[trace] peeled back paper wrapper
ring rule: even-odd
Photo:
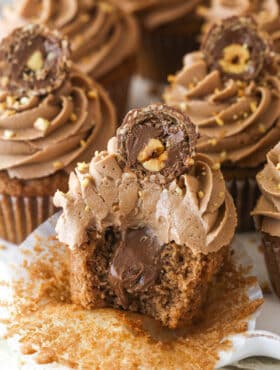
[[[143,316],[110,309],[84,310],[72,304],[70,300],[69,273],[69,252],[67,247],[59,243],[55,236],[54,228],[57,218],[56,214],[32,234],[20,248],[12,246],[0,250],[0,336],[5,335],[4,347],[6,356],[10,351],[14,362],[26,364],[20,369],[48,369],[91,368],[100,367],[108,370],[113,362],[118,369],[124,366],[129,369],[140,367],[144,369],[168,367],[180,369],[187,362],[193,365],[194,369],[212,369],[216,366],[220,367],[227,364],[232,355],[227,355],[232,349],[230,336],[254,329],[258,308],[262,302],[262,295],[255,279],[248,277],[233,269],[232,265],[226,267],[210,290],[208,301],[200,320],[195,326],[181,329],[176,331],[163,328],[155,321]],[[233,247],[238,249],[239,243],[235,242]]]

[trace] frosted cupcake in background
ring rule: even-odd
[[[16,27],[30,22],[47,25],[52,29],[57,29],[71,41],[72,59],[80,70],[88,74],[107,89],[115,105],[121,119],[126,112],[128,95],[131,78],[136,69],[136,55],[138,51],[138,28],[135,20],[111,0],[84,1],[76,0],[45,0],[41,1],[27,0],[14,1],[12,6],[4,8],[0,25],[0,32],[2,36]]]
[[[139,63],[140,73],[145,77],[158,82],[166,82],[167,75],[178,70],[181,64],[181,60],[184,54],[198,48],[198,37],[202,23],[202,18],[196,15],[197,4],[203,4],[202,0],[121,0],[115,2],[121,5],[124,9],[130,13],[135,14],[139,22],[142,33],[142,46],[139,52]]]
[[[90,159],[95,151],[104,148],[107,141],[114,133],[116,120],[114,107],[104,90],[82,72],[72,65],[67,41],[58,34],[38,25],[29,25],[15,30],[0,43],[0,83],[1,87],[0,104],[0,237],[14,243],[20,243],[35,228],[55,211],[51,199],[57,189],[67,191],[68,174],[76,166],[77,162]]]
[[[244,16],[249,15],[254,17],[261,29],[267,31],[271,36],[277,51],[280,51],[280,4],[278,0],[254,0],[256,1],[248,0],[211,0],[209,7],[204,6],[198,7],[198,14],[205,19],[205,23],[202,29],[202,33],[205,33],[211,26],[214,23],[233,16]]]
[[[280,141],[267,155],[267,163],[262,171],[257,176],[257,181],[262,194],[253,213],[255,217],[257,229],[262,233],[263,239],[263,245],[268,272],[269,272],[272,284],[278,296],[280,297]]]
[[[265,162],[267,153],[280,139],[280,79],[279,56],[272,51],[271,40],[267,34],[261,31],[251,17],[232,17],[212,27],[205,39],[199,52],[189,54],[185,56],[183,68],[174,76],[169,76],[170,84],[164,95],[165,103],[179,107],[187,113],[197,127],[201,135],[197,149],[211,156],[217,168],[221,167],[229,189],[234,199],[239,218],[239,230],[246,231],[254,227],[252,218],[250,214],[254,207],[258,196],[258,190],[255,177]]]

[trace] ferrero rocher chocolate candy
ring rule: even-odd
[[[205,38],[202,47],[207,63],[211,69],[217,69],[221,71],[223,75],[236,79],[251,80],[257,77],[269,61],[270,45],[265,36],[265,34],[258,29],[257,25],[252,17],[232,17],[222,22],[218,23],[211,28]]]
[[[67,40],[62,38],[58,33],[49,31],[48,29],[39,25],[30,24],[22,28],[15,29],[12,33],[1,41],[0,46],[0,86],[3,90],[8,89],[16,95],[20,95],[25,94],[31,96],[43,95],[52,92],[61,86],[68,72],[68,63],[70,54]]]
[[[127,115],[117,133],[118,142],[120,154],[125,166],[140,173],[148,174],[155,173],[160,173],[169,181],[180,175],[190,166],[196,143],[197,137],[195,127],[188,117],[176,109],[160,104],[155,104],[142,109],[137,109],[133,110]]]

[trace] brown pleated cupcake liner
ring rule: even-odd
[[[142,46],[139,53],[138,63],[139,65],[139,73],[144,77],[152,80],[157,83],[166,83],[168,75],[176,73],[182,66],[184,56],[188,53],[197,49],[198,49],[198,36],[200,28],[201,27],[197,26],[197,32],[193,30],[181,32],[175,32],[171,29],[169,32],[160,28],[155,30],[150,31],[145,29],[142,30]]]
[[[117,114],[118,120],[117,124],[119,125],[121,124],[124,117],[127,112],[128,106],[128,102],[130,86],[132,75],[130,75],[125,78],[123,78],[115,83],[109,86],[105,86],[105,87],[108,92],[111,99],[115,105],[117,110]]]
[[[280,299],[280,238],[278,237],[271,236],[268,234],[264,233],[263,236],[263,241],[265,258],[268,272],[270,277],[271,283],[275,291],[275,292],[278,296]]]
[[[25,240],[28,235],[42,223],[56,212],[56,210],[53,204],[53,196],[23,197],[18,197],[0,194],[0,238],[1,238],[15,244],[19,244]]]
[[[116,108],[118,123],[120,125],[124,116],[127,112],[128,104],[129,93],[131,81],[133,76],[137,70],[137,56],[133,55],[125,60],[124,62],[113,70],[107,75],[97,81],[105,88],[109,95]]]
[[[228,190],[232,196],[236,207],[237,212],[238,220],[237,232],[248,232],[256,229],[251,214],[255,206],[260,193],[257,183],[255,178],[246,178],[244,179],[232,179],[226,181],[226,185]]]

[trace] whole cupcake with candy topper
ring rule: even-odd
[[[72,65],[68,41],[59,34],[39,25],[28,25],[15,30],[0,42],[0,157],[0,237],[14,243],[20,243],[36,227],[55,212],[52,202],[53,195],[57,189],[67,190],[68,175],[79,161],[90,158],[95,150],[102,149],[108,139],[114,132],[116,119],[113,105],[102,88],[83,73]]]
[[[256,185],[255,176],[264,163],[266,154],[280,139],[280,80],[279,57],[273,50],[272,41],[268,35],[262,31],[251,17],[232,17],[213,26],[205,37],[199,52],[187,54],[184,59],[184,66],[176,75],[169,77],[170,85],[165,92],[164,97],[167,103],[181,108],[190,116],[201,135],[197,146],[198,150],[209,154],[215,162],[215,166],[221,168],[227,182],[228,187],[235,201],[239,217],[239,230],[245,231],[253,228],[253,222],[250,213],[254,207],[258,194],[258,189]]]

